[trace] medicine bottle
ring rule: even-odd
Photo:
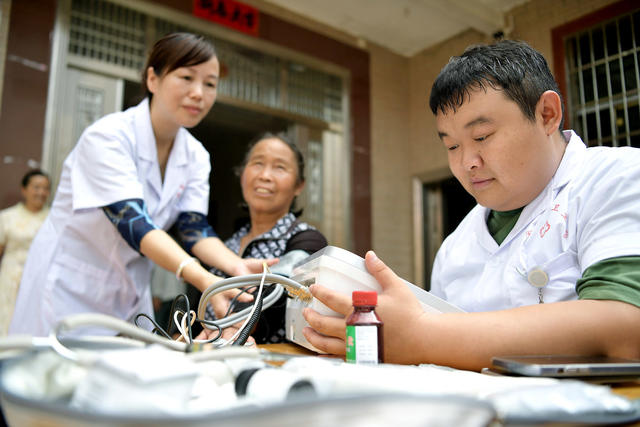
[[[377,293],[374,291],[353,291],[352,295],[353,311],[346,321],[346,361],[349,363],[358,363],[375,364],[383,362],[383,323],[375,312],[375,308],[377,304]]]

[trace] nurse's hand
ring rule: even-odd
[[[279,258],[265,259],[246,258],[237,263],[232,271],[228,273],[234,276],[239,276],[253,274],[259,274],[263,272],[263,262],[267,262],[267,266],[271,266],[279,262]]]
[[[384,361],[390,363],[417,363],[412,357],[416,355],[413,346],[416,336],[420,336],[427,331],[416,330],[414,325],[424,324],[426,315],[419,302],[402,280],[371,251],[366,254],[365,261],[367,269],[381,285],[382,291],[378,296],[378,304],[376,312],[384,323]],[[303,314],[310,326],[304,329],[303,333],[309,342],[317,348],[328,353],[341,355],[345,353],[345,318],[352,310],[351,296],[336,292],[318,285],[313,285],[309,288],[315,297],[329,307],[344,317],[338,318],[321,315],[311,309],[305,309]]]
[[[239,294],[240,294],[237,299],[238,302],[251,302],[254,298],[252,294],[246,293],[242,293],[242,291],[238,289],[231,289],[215,295],[209,299],[209,303],[212,307],[216,316],[216,318],[220,319],[224,318],[227,313],[230,306],[232,300]]]
[[[243,322],[239,322],[239,323],[226,328],[222,332],[221,338],[226,340],[230,340],[237,332],[241,326]],[[196,338],[198,340],[208,340],[212,339],[218,335],[218,330],[216,329],[210,330],[205,328]],[[256,345],[254,337],[249,336],[246,343],[252,346]]]

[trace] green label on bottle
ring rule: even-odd
[[[378,328],[375,326],[356,326],[350,325],[346,327],[346,363],[365,363],[374,364],[378,363]]]
[[[355,326],[346,326],[346,363],[356,363],[355,342]]]

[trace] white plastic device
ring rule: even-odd
[[[98,413],[143,414],[153,410],[162,414],[185,413],[197,377],[199,373],[198,366],[181,352],[173,351],[161,346],[152,346],[143,348],[106,351],[101,353],[97,360],[88,368],[86,376],[77,385],[70,402],[70,406]]]
[[[367,270],[363,258],[344,249],[332,246],[327,246],[296,264],[293,269],[291,279],[307,286],[317,283],[350,296],[353,290],[372,290],[381,293],[381,287],[374,277]],[[301,330],[308,325],[301,312],[304,308],[309,307],[321,314],[339,317],[341,316],[313,297],[312,301],[307,303],[299,299],[287,299],[286,316],[285,322],[287,339],[316,352],[321,352],[307,341]],[[463,310],[406,281],[406,284],[420,302],[425,312],[437,313],[454,312],[462,312]]]

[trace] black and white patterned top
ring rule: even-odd
[[[227,247],[243,258],[252,258],[263,259],[280,257],[293,250],[303,250],[311,254],[327,246],[327,240],[319,231],[307,223],[299,221],[293,213],[288,213],[277,221],[272,229],[254,238],[240,254],[241,239],[250,232],[250,224],[245,225],[224,242]],[[285,334],[284,323],[286,303],[286,293],[274,305],[263,311],[255,331],[252,335],[258,344],[269,343],[276,343],[285,341]],[[222,277],[229,277],[223,272],[214,268],[211,272]],[[211,314],[209,309],[207,314]]]
[[[291,238],[301,232],[312,230],[321,235],[316,229],[307,223],[298,221],[293,213],[288,213],[277,221],[274,227],[270,230],[254,238],[247,246],[241,255],[240,252],[241,239],[249,233],[251,227],[249,223],[242,227],[224,242],[227,247],[243,258],[256,258],[261,259],[279,257],[292,249],[287,247]],[[322,236],[325,241],[326,247],[326,239]],[[297,249],[305,249],[298,247]]]

